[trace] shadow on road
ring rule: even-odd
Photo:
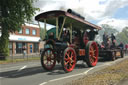
[[[47,75],[55,75],[66,74],[63,69],[62,66],[63,65],[59,65],[55,66],[54,70],[47,73]],[[74,69],[74,70],[77,69],[84,69],[89,67],[85,64],[87,63],[78,63],[80,64],[77,63]],[[69,71],[69,73],[70,73],[70,72]]]
[[[32,67],[30,68],[26,68],[22,70],[15,70],[3,72],[0,72],[0,77],[9,78],[17,78],[21,77],[34,75],[38,74],[42,73],[40,74],[45,73],[47,75],[56,75],[65,74],[65,72],[63,70],[61,65],[59,64],[60,65],[56,65],[55,67],[52,71],[48,71],[44,70],[41,66]],[[86,64],[76,64],[76,66],[74,70],[77,69],[81,69],[88,68]]]
[[[0,77],[9,78],[17,78],[21,77],[34,75],[39,74],[45,73],[47,75],[58,75],[65,74],[64,70],[63,70],[61,65],[59,64],[55,66],[54,70],[50,71],[47,71],[45,70],[40,66],[33,67],[24,69],[20,71],[21,70],[15,70],[3,72],[0,72]],[[79,64],[79,61],[78,61],[74,69],[74,70],[77,69],[83,69],[88,68],[87,64],[84,62],[80,62]],[[98,62],[107,62],[109,61],[102,58],[100,58]]]
[[[20,77],[33,75],[45,72],[45,70],[44,70],[39,66],[37,67],[27,68],[20,71],[21,70],[15,70],[3,72],[0,72],[0,77],[9,78],[16,78]]]

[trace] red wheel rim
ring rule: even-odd
[[[76,55],[74,50],[72,49],[68,49],[70,50],[66,51],[64,58],[64,68],[69,72],[73,70],[75,66],[76,62]]]
[[[45,51],[43,58],[43,63],[45,67],[49,70],[50,70],[54,67],[56,63],[55,56],[54,52],[50,49],[49,49]]]
[[[98,58],[98,48],[96,43],[92,43],[89,49],[89,58],[92,65],[93,66],[95,66],[97,64]]]

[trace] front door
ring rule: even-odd
[[[32,53],[33,46],[31,44],[30,47],[30,53]]]

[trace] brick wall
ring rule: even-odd
[[[22,33],[21,34],[17,31],[14,33],[17,35],[29,36],[40,37],[40,29],[36,27],[27,26],[23,26],[21,27],[22,29]],[[32,30],[36,30],[36,35],[34,35],[32,34]],[[29,33],[31,34],[26,34],[26,29],[29,29]]]

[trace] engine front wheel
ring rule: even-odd
[[[68,73],[66,72],[71,72],[74,68],[76,64],[76,53],[74,49],[70,47],[69,47],[65,49],[63,58],[62,59],[62,66],[65,72]]]
[[[96,65],[98,61],[98,55],[99,53],[97,43],[93,41],[89,41],[87,44],[85,50],[86,48],[86,54],[85,59],[88,66],[91,67],[96,66]]]
[[[42,67],[46,70],[52,70],[54,67],[56,63],[56,60],[55,53],[52,48],[46,48],[43,52],[41,56],[41,63]]]

